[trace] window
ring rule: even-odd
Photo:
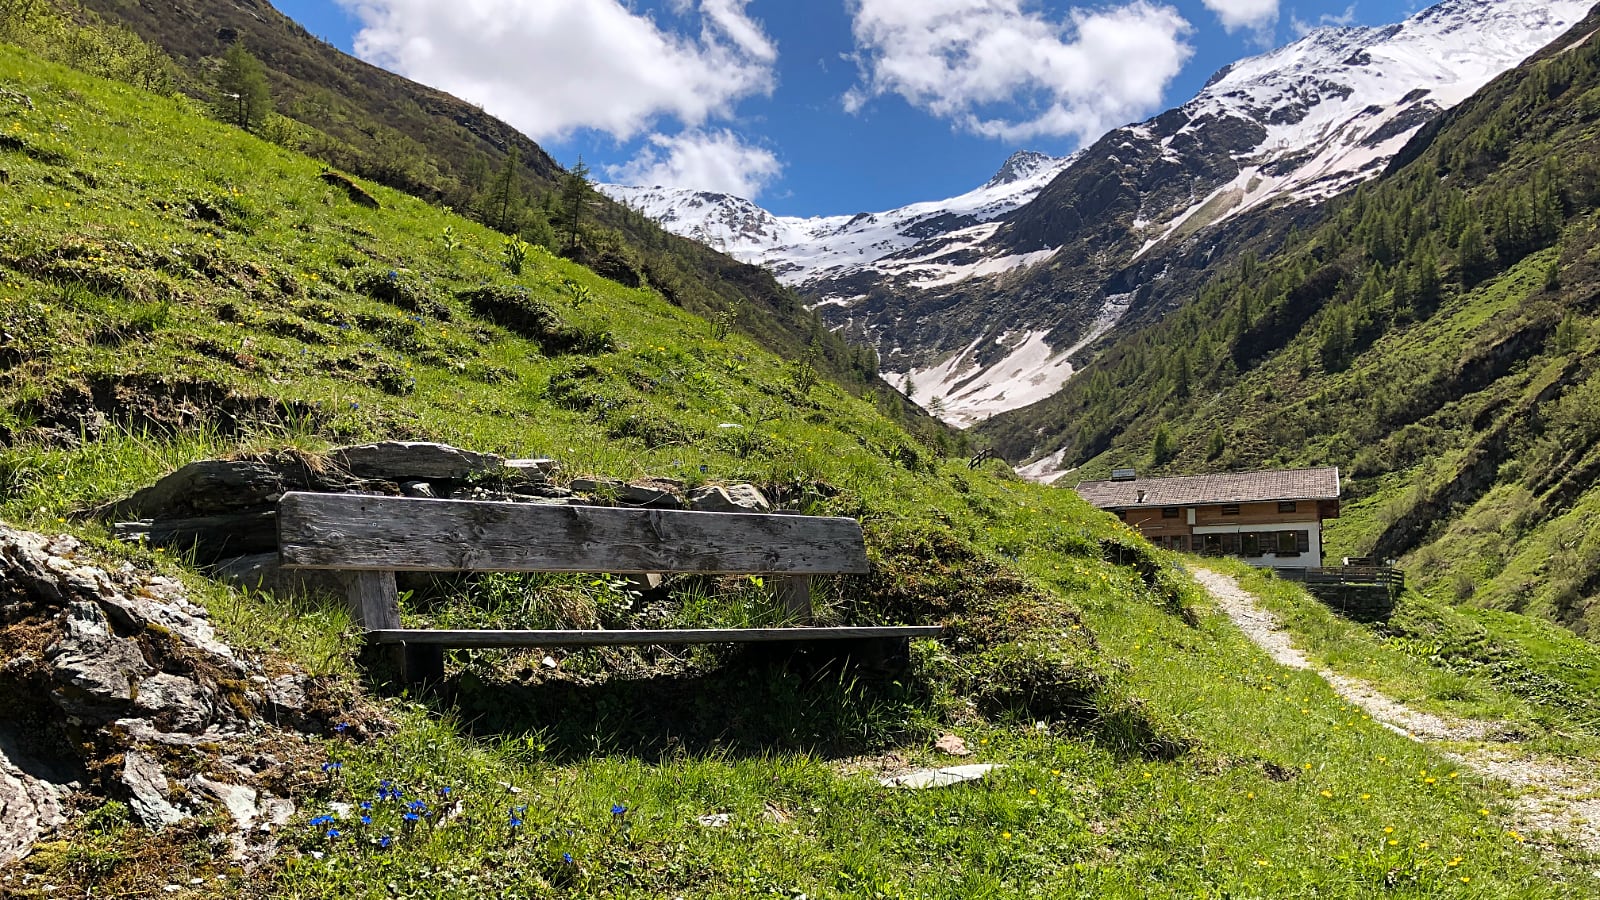
[[[1181,514],[1181,508],[1175,507],[1166,507],[1162,509],[1162,518],[1178,518]]]
[[[1207,555],[1220,555],[1221,551],[1221,535],[1217,534],[1206,534],[1202,536],[1203,538],[1203,553]]]
[[[1172,536],[1172,545],[1171,549],[1178,552],[1187,552],[1188,548],[1188,537],[1183,535]]]
[[[1279,513],[1292,513],[1297,511],[1297,501],[1279,501],[1277,505]]]
[[[1257,557],[1262,555],[1259,536],[1257,533],[1244,533],[1240,535],[1241,551],[1241,555],[1248,557]]]
[[[1239,550],[1239,534],[1226,533],[1221,535],[1221,549],[1224,554],[1229,555],[1237,555]]]
[[[1309,531],[1299,530],[1292,531],[1286,530],[1276,532],[1276,553],[1280,556],[1296,556],[1309,550]]]
[[[1237,504],[1226,504],[1221,506],[1221,515],[1228,516],[1236,516],[1240,514],[1240,506]]]

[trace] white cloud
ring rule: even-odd
[[[340,0],[363,23],[354,43],[358,55],[378,65],[478,103],[536,139],[558,138],[578,128],[594,128],[624,139],[650,129],[659,119],[670,116],[692,127],[731,112],[738,99],[772,92],[777,49],[760,24],[744,12],[749,0],[702,0],[678,3],[680,13],[699,19],[698,35],[678,34],[612,0]]]
[[[849,0],[861,81],[840,99],[846,111],[857,112],[874,97],[891,94],[974,133],[1014,142],[1042,136],[1074,136],[1085,142],[1158,107],[1167,86],[1194,51],[1182,40],[1192,27],[1174,8],[1141,0],[1119,7],[1070,11],[1062,22],[1025,8],[1026,0]]]
[[[1322,14],[1315,23],[1308,22],[1295,15],[1291,17],[1290,27],[1297,37],[1304,37],[1316,28],[1325,26],[1344,27],[1352,25],[1356,20],[1356,6],[1352,4],[1346,8],[1343,13],[1338,15],[1328,14]]]
[[[725,129],[712,131],[692,130],[673,135],[651,134],[649,146],[627,164],[606,167],[607,176],[618,183],[634,185],[684,187],[729,194],[752,200],[781,173],[783,166],[774,153],[764,148],[747,144],[736,134]]]
[[[1279,14],[1279,0],[1203,0],[1204,5],[1217,15],[1224,28],[1230,33],[1239,29],[1264,30],[1276,24]]]

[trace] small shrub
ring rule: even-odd
[[[527,257],[531,249],[531,245],[519,238],[513,237],[505,241],[502,248],[503,264],[512,275],[521,275],[525,266]]]

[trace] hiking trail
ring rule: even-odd
[[[1278,663],[1318,674],[1345,700],[1365,710],[1378,723],[1417,742],[1431,745],[1446,742],[1471,746],[1436,747],[1437,751],[1484,777],[1508,783],[1516,789],[1511,796],[1515,825],[1530,832],[1559,832],[1589,853],[1600,853],[1600,782],[1578,762],[1526,751],[1513,742],[1517,730],[1507,723],[1446,717],[1417,710],[1384,695],[1367,681],[1345,676],[1313,663],[1294,643],[1280,622],[1232,577],[1197,565],[1188,569],[1239,629]]]

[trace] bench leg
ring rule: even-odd
[[[436,644],[404,644],[403,649],[403,679],[406,686],[425,687],[442,683],[444,679],[444,647]]]

